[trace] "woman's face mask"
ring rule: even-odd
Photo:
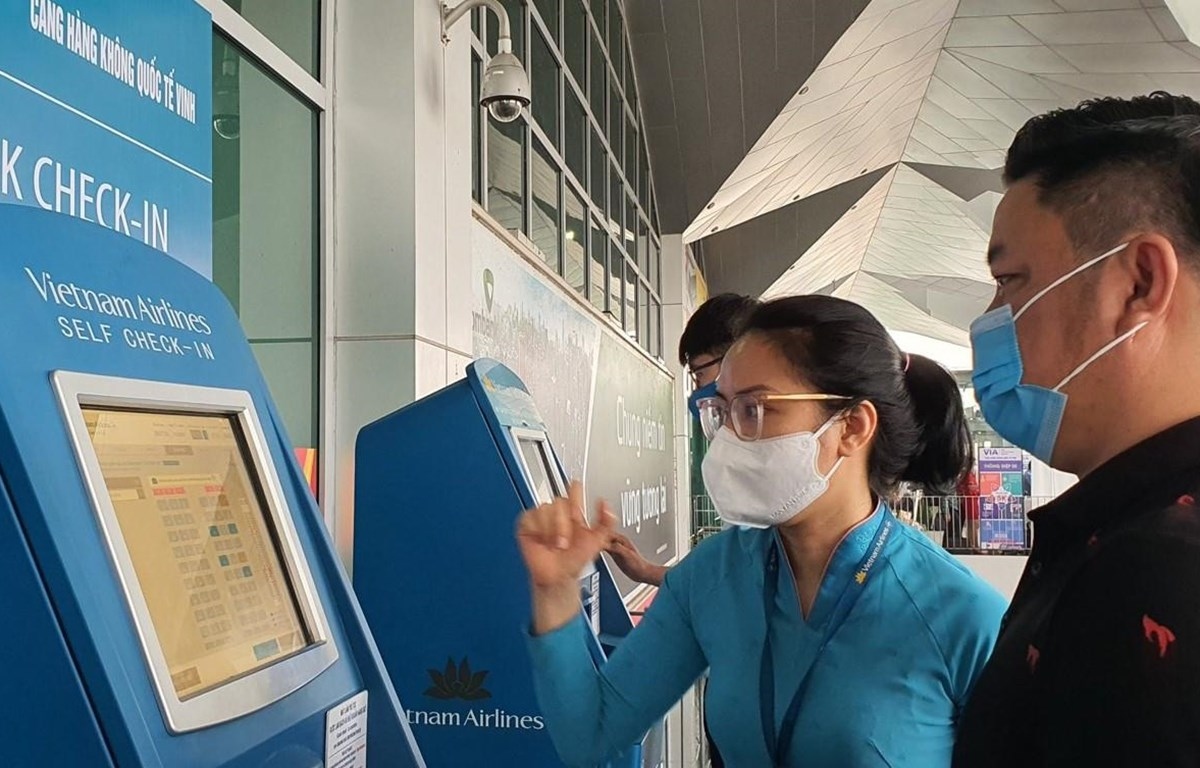
[[[731,426],[719,430],[710,445],[702,466],[705,487],[723,521],[730,524],[756,528],[765,528],[786,522],[807,509],[828,490],[830,479],[843,462],[840,457],[826,475],[819,469],[820,439],[835,421],[835,416],[817,430],[761,440],[747,441],[740,439]]]

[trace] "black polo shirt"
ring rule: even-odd
[[[1199,419],[1180,424],[1112,459],[1050,505],[1033,512],[1034,536],[1033,549],[993,653],[961,718],[954,760],[955,768],[986,768],[992,766],[1200,766],[1200,507],[1200,423]]]

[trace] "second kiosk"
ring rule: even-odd
[[[566,494],[568,483],[532,397],[516,374],[496,361],[481,360],[468,367],[466,378],[362,429],[356,451],[354,584],[397,690],[409,708],[409,720],[432,767],[483,766],[536,768],[561,766],[537,706],[526,639],[532,617],[528,576],[515,540],[515,522],[522,511]],[[634,626],[605,562],[601,558],[580,577],[581,606],[592,628],[591,653],[600,664]],[[665,766],[663,728],[659,726],[610,766]]]

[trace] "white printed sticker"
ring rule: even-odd
[[[326,768],[367,768],[367,732],[368,694],[365,690],[326,712],[326,733],[325,764]]]

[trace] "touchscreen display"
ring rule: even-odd
[[[276,545],[277,538],[239,422],[235,416],[84,407],[82,411],[110,498],[177,695],[185,700],[303,650],[312,641]]]

